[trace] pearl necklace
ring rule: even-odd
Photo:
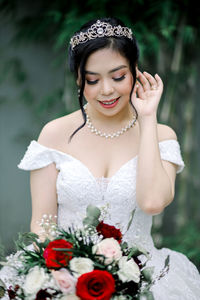
[[[116,132],[111,134],[103,133],[99,130],[96,129],[92,123],[89,116],[86,111],[87,107],[87,103],[86,105],[85,103],[84,108],[86,115],[86,123],[91,132],[102,137],[105,137],[106,139],[111,138],[118,137],[124,133],[129,129],[134,126],[135,126],[136,122],[136,118],[137,117],[133,116],[133,119],[124,127],[120,130]]]

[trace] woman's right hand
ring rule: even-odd
[[[150,74],[146,72],[141,73],[143,72],[138,71],[137,81],[136,82],[133,93],[132,98],[132,102],[136,109],[138,113],[138,121],[140,122],[141,119],[147,117],[152,116],[156,116],[157,112],[158,105],[163,91],[163,83],[160,77],[156,74],[154,77]]]

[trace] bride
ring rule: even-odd
[[[32,218],[31,223],[31,231],[40,234],[40,227],[38,223],[44,214],[57,215],[59,227],[66,228],[72,223],[80,224],[88,204],[93,204],[107,209],[107,222],[121,229],[124,234],[124,238],[129,244],[136,243],[148,250],[151,254],[149,265],[155,266],[155,275],[159,273],[163,266],[166,256],[170,254],[170,266],[168,274],[161,279],[151,288],[156,300],[200,300],[200,277],[196,267],[183,254],[164,248],[159,250],[155,248],[151,235],[152,216],[160,213],[173,201],[176,174],[182,171],[184,164],[175,132],[170,127],[157,123],[157,110],[163,89],[163,82],[157,73],[154,77],[147,72],[141,72],[137,67],[139,52],[136,40],[130,29],[117,19],[113,18],[104,18],[91,21],[81,27],[80,31],[76,32],[71,39],[69,49],[69,61],[70,69],[74,73],[79,90],[79,96],[80,110],[50,122],[44,126],[37,141],[31,142],[18,168],[31,171]],[[126,231],[131,214],[135,208],[135,212],[130,229]]]

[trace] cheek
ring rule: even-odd
[[[122,83],[124,84],[121,84],[119,88],[121,93],[126,94],[130,94],[132,87],[133,81],[131,77],[129,77]]]
[[[86,99],[90,99],[94,98],[97,94],[98,93],[98,89],[94,86],[90,87],[91,86],[86,85],[84,91],[84,96]]]

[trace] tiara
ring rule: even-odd
[[[95,39],[101,37],[108,37],[115,36],[119,37],[120,36],[124,36],[130,39],[132,39],[132,31],[131,29],[127,27],[123,27],[119,25],[117,26],[113,26],[108,23],[99,21],[98,19],[98,21],[94,24],[85,32],[81,32],[71,38],[70,43],[72,50],[78,45],[78,44],[87,42],[89,40]]]

